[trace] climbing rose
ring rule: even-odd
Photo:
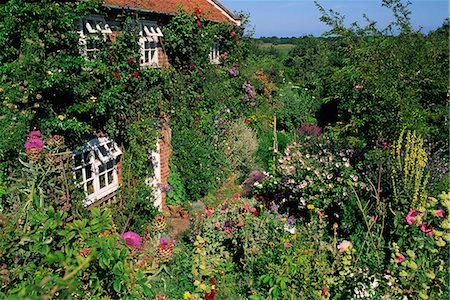
[[[115,72],[114,75],[115,78],[118,78],[119,77],[119,73],[117,72]]]
[[[128,63],[132,64],[134,61],[135,60],[131,57],[129,58],[128,59]]]
[[[337,247],[339,250],[339,254],[342,254],[347,248],[351,247],[351,242],[350,242],[346,240],[342,241]]]
[[[406,220],[409,225],[411,225],[415,223],[416,221],[415,219],[417,215],[423,216],[424,214],[425,213],[412,209],[407,213]]]
[[[129,231],[131,232],[126,232],[121,235],[121,237],[125,240],[126,244],[134,248],[140,248],[142,243],[142,239],[137,233],[133,232]]]
[[[404,255],[400,254],[396,255],[396,256],[398,263],[402,263],[403,262],[405,258]]]

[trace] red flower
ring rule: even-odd
[[[115,78],[119,78],[119,73],[117,72],[115,72],[114,75]]]
[[[197,20],[197,25],[199,28],[202,24],[203,23],[199,20]]]
[[[239,66],[239,62],[237,61],[236,60],[233,64],[233,66],[238,67]]]
[[[254,216],[258,216],[259,214],[259,212],[258,211],[254,211],[253,214]]]
[[[202,11],[199,7],[195,7],[194,10],[194,11],[196,15],[200,15],[202,12]]]
[[[139,72],[135,71],[137,72],[134,72],[133,76],[136,77],[138,77],[139,76]]]
[[[396,256],[398,263],[402,263],[405,259],[404,255],[403,255],[399,253],[397,256],[396,254]]]
[[[239,199],[240,195],[239,193],[235,193],[233,197],[235,199]]]
[[[210,281],[210,284],[213,285],[217,282],[216,281],[215,277],[212,277]]]
[[[134,63],[134,59],[131,57],[130,58],[129,57],[127,61],[129,61],[127,62],[131,64]]]

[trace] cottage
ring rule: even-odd
[[[151,67],[155,68],[167,66],[169,60],[162,46],[164,35],[160,27],[168,24],[171,18],[182,10],[188,13],[201,13],[203,17],[213,22],[230,22],[240,27],[240,20],[216,0],[105,0],[103,6],[103,14],[91,15],[83,18],[78,27],[80,53],[88,59],[94,59],[99,50],[99,43],[103,42],[99,36],[113,40],[122,26],[117,20],[118,15],[124,10],[136,13],[138,22],[140,57],[140,65],[144,67]],[[88,142],[82,149],[74,154],[74,172],[76,181],[83,187],[86,194],[85,206],[101,205],[113,196],[119,185],[121,176],[120,171],[121,151],[114,142],[107,137],[98,137]],[[167,186],[167,180],[169,173],[169,165],[171,132],[166,118],[161,117],[161,138],[157,143],[157,149],[152,155],[155,176],[147,181],[155,189],[155,205],[161,208],[165,206],[165,194],[161,192],[161,187]],[[219,63],[220,51],[219,44],[215,43],[211,46],[210,63]]]

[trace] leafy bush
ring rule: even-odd
[[[173,128],[172,142],[173,152],[173,162],[176,166],[181,176],[182,182],[185,188],[187,195],[191,201],[196,201],[218,186],[218,184],[225,176],[225,159],[223,155],[211,142],[205,135],[193,129]]]
[[[143,297],[151,292],[145,284],[145,278],[141,272],[133,270],[127,261],[128,251],[126,247],[119,242],[120,237],[115,231],[110,212],[93,209],[86,218],[75,218],[71,221],[67,220],[68,216],[66,212],[56,210],[50,206],[45,208],[32,208],[27,211],[27,217],[23,219],[17,215],[8,219],[1,233],[0,246],[2,253],[0,260],[2,271],[0,294],[4,297],[53,297],[66,298],[75,297],[86,298],[107,296],[117,298],[126,297]]]
[[[250,171],[257,168],[256,160],[254,155],[258,147],[256,132],[249,127],[242,121],[237,121],[231,124],[226,135],[223,147],[225,156],[227,159],[232,172],[242,178],[248,175]]]

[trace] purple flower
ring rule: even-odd
[[[230,75],[235,76],[235,77],[239,75],[239,71],[234,67],[229,70]]]
[[[170,185],[165,185],[161,186],[161,192],[166,193],[170,193],[173,189],[174,188]]]
[[[30,131],[28,135],[29,138],[35,138],[42,137],[42,133],[40,131],[34,130],[32,131]]]
[[[164,236],[160,238],[160,245],[162,246],[166,246],[170,244],[171,242],[169,237],[165,236]]]
[[[126,244],[132,247],[137,249],[141,247],[142,241],[142,239],[137,233],[133,232],[129,231],[131,232],[126,232],[121,235],[121,239],[122,238],[125,240]]]
[[[40,149],[44,147],[44,142],[38,138],[34,137],[32,137],[25,142],[24,146],[26,150],[33,148],[40,148]]]

